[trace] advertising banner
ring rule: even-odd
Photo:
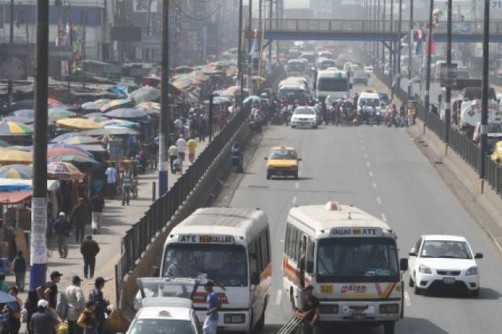
[[[29,70],[30,64],[28,54],[28,46],[25,44],[0,44],[0,79],[21,80],[26,80]]]

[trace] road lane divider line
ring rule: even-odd
[[[366,148],[363,144],[362,149],[362,150],[366,150]]]
[[[366,164],[369,169],[370,167],[371,166],[369,161],[367,161]]]
[[[276,293],[275,305],[278,306],[281,304],[282,296],[282,289],[278,289]]]
[[[297,196],[293,196],[292,201],[293,204],[296,204],[297,202]]]
[[[368,171],[370,172],[368,173],[370,177],[373,177],[373,175],[372,171]]]
[[[368,159],[368,154],[364,153],[364,158],[367,159]]]
[[[374,182],[372,182],[372,187],[375,189],[377,189],[377,184]]]
[[[407,290],[406,292],[405,290],[404,295],[405,304],[407,307],[411,307],[411,299]]]
[[[300,184],[298,183],[300,182],[296,182],[295,185],[295,189],[299,189]]]
[[[376,199],[377,202],[380,206],[382,203],[382,202],[381,198],[377,196]]]
[[[387,222],[387,218],[385,214],[383,212],[381,215],[383,221],[386,222]]]

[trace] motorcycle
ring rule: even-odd
[[[231,166],[233,171],[237,173],[242,173],[243,171],[243,157],[242,153],[234,151],[231,154]]]

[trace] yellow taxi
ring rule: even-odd
[[[298,179],[298,165],[301,160],[298,156],[295,148],[287,146],[277,146],[271,148],[268,157],[265,157],[267,169],[267,173],[266,175],[267,179],[271,179],[272,176],[278,176],[283,177],[292,176],[296,179]]]

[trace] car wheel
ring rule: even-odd
[[[410,275],[409,280],[408,284],[409,286],[410,287],[414,287],[414,282],[411,277]]]
[[[266,178],[267,180],[271,179],[271,174],[267,173]]]
[[[416,285],[414,289],[414,293],[415,295],[419,295],[423,294],[423,293],[422,289],[417,287]]]

